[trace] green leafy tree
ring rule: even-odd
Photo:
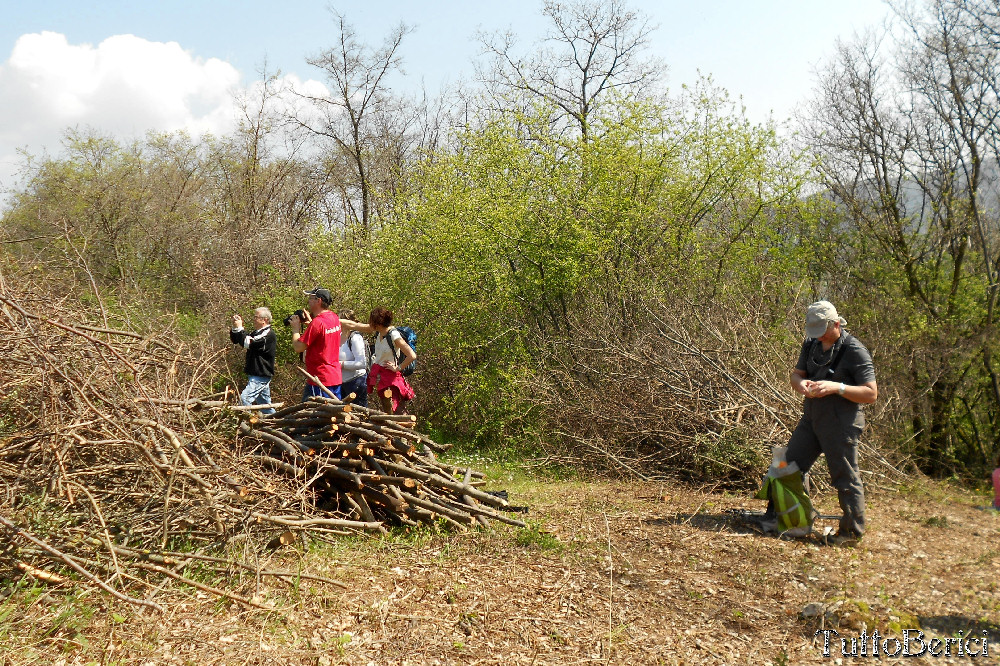
[[[454,149],[439,152],[419,168],[412,192],[397,209],[397,221],[384,230],[371,256],[350,269],[355,276],[371,276],[374,284],[368,297],[405,305],[406,315],[420,324],[422,350],[429,350],[436,377],[434,407],[443,420],[492,441],[527,436],[545,422],[550,433],[568,428],[561,411],[580,419],[585,403],[602,390],[621,351],[608,336],[624,335],[626,345],[651,331],[649,309],[706,298],[735,307],[760,294],[762,283],[780,295],[766,305],[777,321],[783,321],[803,257],[808,255],[819,204],[802,199],[803,170],[794,157],[783,153],[773,132],[729,115],[727,100],[706,87],[685,104],[684,110],[621,99],[607,106],[616,116],[601,122],[610,129],[598,136],[569,138],[549,122],[553,109],[541,104],[533,113],[490,118],[457,135]],[[566,372],[564,403],[540,402],[537,389],[554,371]],[[584,352],[576,347],[578,340],[588,341]]]

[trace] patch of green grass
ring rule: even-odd
[[[627,636],[629,625],[625,623],[622,623],[612,629],[608,635],[609,644],[621,643],[623,638]]]
[[[560,645],[565,646],[569,644],[569,642],[566,637],[562,636],[556,629],[551,629],[547,631],[547,636],[554,642]]]
[[[891,606],[888,610],[889,620],[887,626],[890,632],[896,635],[901,635],[904,630],[919,630],[921,627],[919,617],[911,613],[894,610]]]
[[[33,494],[21,496],[17,501],[16,508],[19,518],[26,522],[26,528],[38,536],[43,536],[55,533],[61,533],[74,524],[75,518],[67,513],[64,506],[50,500],[44,495]]]
[[[193,539],[189,532],[173,532],[169,534],[166,544],[166,550],[178,553],[193,553],[204,547],[204,542]]]
[[[63,651],[69,651],[88,648],[89,642],[84,632],[89,628],[96,613],[96,609],[89,601],[84,599],[83,594],[68,594],[56,610],[50,625],[41,632],[41,637],[67,639],[62,644]]]
[[[515,543],[523,547],[554,553],[561,553],[565,547],[553,534],[543,529],[541,525],[535,521],[529,521],[528,527],[520,530],[515,533]]]
[[[534,478],[527,474],[521,459],[512,459],[494,456],[489,452],[451,450],[439,457],[445,463],[459,467],[467,467],[483,473],[488,480],[510,481],[516,478]]]
[[[193,339],[203,334],[206,329],[206,315],[199,312],[185,311],[187,312],[178,312],[175,317],[176,324],[180,333],[187,338]]]
[[[195,561],[189,564],[179,571],[180,575],[194,582],[214,587],[220,587],[225,585],[225,581],[226,575],[211,567],[210,563]],[[186,584],[180,584],[188,587]]]
[[[974,483],[967,480],[962,480],[955,477],[945,479],[913,479],[899,483],[896,487],[900,493],[921,498],[928,498],[942,504],[952,504],[957,503],[976,504],[980,502]]]
[[[469,455],[486,457],[503,464],[512,465],[518,465],[527,460],[538,459],[542,454],[540,447],[521,437],[516,439],[508,437],[503,439],[501,443],[492,442],[481,439],[477,440],[474,436],[463,436],[434,427],[431,423],[425,422],[421,427],[422,431],[439,443],[452,445],[447,454],[461,456]]]
[[[346,648],[351,642],[353,638],[350,634],[342,634],[331,641],[333,647],[337,652],[339,657],[343,658],[346,654]]]
[[[447,530],[443,528],[444,522],[431,524],[421,523],[415,526],[396,526],[389,529],[387,534],[379,535],[375,540],[369,539],[368,543],[382,548],[403,546],[409,548],[422,548],[428,546],[435,540],[447,534]]]
[[[562,463],[548,461],[535,452],[493,448],[486,449],[463,446],[454,448],[440,456],[443,461],[461,467],[468,467],[484,473],[489,480],[518,484],[531,483],[539,481],[577,481],[582,479],[581,472],[578,468]]]
[[[319,555],[328,561],[334,560],[357,561],[359,557],[376,558],[382,556],[396,556],[428,548],[438,543],[447,544],[449,539],[453,536],[453,532],[441,524],[420,524],[416,526],[391,526],[385,534],[365,534],[340,537],[334,541],[320,540],[306,540],[306,548],[309,554]]]
[[[977,564],[987,564],[995,558],[1000,557],[1000,550],[993,549],[987,551],[977,558]],[[991,583],[989,587],[989,591],[994,591],[996,586],[995,583]]]
[[[9,435],[15,434],[21,430],[21,426],[10,414],[14,411],[7,405],[13,403],[13,399],[9,398],[6,402],[0,403],[0,437],[5,437]]]
[[[544,481],[556,481],[560,482],[575,481],[581,481],[585,479],[579,468],[568,464],[551,462],[545,462],[544,460],[536,464],[530,461],[525,462],[526,468],[536,479]]]
[[[20,630],[16,624],[23,618],[26,609],[35,603],[37,599],[47,592],[46,588],[32,578],[28,577],[22,577],[8,585],[5,591],[6,595],[0,603],[0,644],[7,642],[9,638],[18,634]]]
[[[923,525],[930,527],[934,527],[945,528],[949,527],[949,522],[947,518],[943,516],[932,516],[927,518],[923,521]]]

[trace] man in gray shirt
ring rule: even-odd
[[[857,459],[859,439],[865,423],[861,405],[875,403],[878,393],[871,356],[863,344],[845,330],[846,320],[839,316],[834,306],[828,301],[819,301],[808,306],[806,317],[806,339],[802,345],[798,360],[790,375],[791,388],[805,397],[802,416],[789,441],[786,458],[789,463],[795,461],[805,475],[821,454],[826,454],[832,485],[836,488],[843,514],[837,534],[831,539],[836,544],[851,545],[859,541],[865,530],[864,492]]]

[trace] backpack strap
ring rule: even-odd
[[[402,352],[395,347],[391,335],[394,330],[398,332],[396,327],[389,327],[386,332],[385,338],[387,341],[393,354],[393,358],[397,367],[402,359]],[[398,334],[402,337],[402,333]]]
[[[369,349],[368,339],[359,331],[355,329],[351,331],[348,337],[348,345],[353,355],[354,351],[352,342],[353,340],[353,336],[358,335],[362,342],[362,351],[364,363],[364,370],[366,374],[371,366],[371,355]],[[354,360],[359,360],[356,356]]]
[[[362,346],[365,354],[367,357],[367,351],[364,338],[360,332],[356,330],[352,330],[348,337],[348,347],[351,351],[352,355],[353,353],[352,340],[355,335],[360,336],[362,341]]]

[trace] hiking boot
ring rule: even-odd
[[[827,537],[827,543],[830,545],[845,547],[855,547],[861,544],[862,539],[862,535],[852,532],[842,532],[838,531],[836,534]]]

